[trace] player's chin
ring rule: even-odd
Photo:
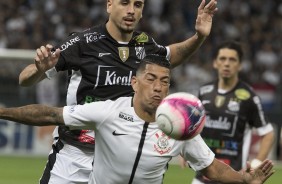
[[[127,25],[126,25],[122,26],[122,28],[123,32],[128,33],[132,33],[134,31],[135,27],[134,25],[129,25],[131,26]]]

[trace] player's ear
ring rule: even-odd
[[[215,58],[213,61],[213,68],[216,69],[217,69],[217,63]]]
[[[133,76],[131,80],[131,85],[135,93],[137,90],[137,84],[138,82],[136,76]]]
[[[107,13],[111,13],[112,4],[113,4],[112,0],[107,0]]]

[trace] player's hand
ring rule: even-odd
[[[205,6],[206,2],[207,1],[203,0],[202,1],[198,8],[198,12],[196,22],[195,28],[198,35],[198,36],[202,37],[206,37],[210,34],[212,25],[212,20],[215,13],[218,10],[217,5],[217,0],[212,0],[206,5]]]
[[[53,46],[49,44],[45,45],[47,46],[42,46],[36,50],[36,55],[34,61],[37,68],[39,72],[44,72],[55,66],[58,61],[58,59],[60,55],[60,49],[56,49],[55,52],[51,52],[51,51],[53,48]]]
[[[250,163],[247,163],[247,167],[246,171],[242,171],[242,173],[244,177],[245,183],[252,184],[261,184],[265,182],[274,172],[273,167],[273,162],[267,159],[268,160],[263,161],[261,165],[254,169],[251,168]]]

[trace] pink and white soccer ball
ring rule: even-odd
[[[162,101],[157,109],[156,114],[156,121],[159,127],[165,134],[174,139],[179,140],[184,140],[191,139],[197,135],[201,132],[205,123],[206,116],[204,107],[200,100],[195,96],[191,94],[183,92],[174,93],[169,95],[165,98]]]

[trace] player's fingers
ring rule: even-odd
[[[50,44],[48,44],[47,43],[46,48],[51,49],[54,47]]]
[[[206,7],[210,10],[213,10],[217,8],[217,1],[210,1],[210,3],[208,3]]]
[[[45,58],[47,58],[49,55],[50,51],[48,51],[48,50],[45,46],[41,46],[40,49]]]
[[[202,0],[201,4],[199,5],[198,10],[200,10],[204,9],[205,5],[205,0]]]
[[[37,58],[38,62],[40,60],[44,60],[44,54],[41,49],[42,48],[38,48],[36,51],[37,56],[38,60]]]
[[[262,181],[263,183],[273,174],[274,174],[275,171],[273,169],[272,171],[266,174]]]

